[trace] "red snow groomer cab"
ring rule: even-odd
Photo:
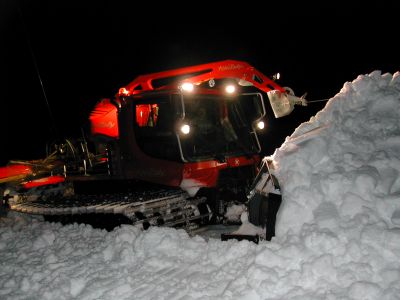
[[[138,179],[170,186],[180,187],[193,196],[202,188],[237,190],[254,177],[254,171],[259,162],[260,144],[256,132],[262,130],[266,121],[263,97],[261,91],[266,92],[274,104],[276,116],[281,116],[290,112],[294,102],[289,100],[287,91],[245,62],[230,60],[218,62],[140,76],[126,86],[121,88],[115,98],[102,100],[97,104],[90,117],[92,139],[98,143],[104,143],[109,152],[109,162],[112,176],[128,179]],[[242,92],[243,86],[253,86],[260,91],[254,92]]]

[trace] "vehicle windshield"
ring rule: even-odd
[[[186,135],[180,135],[180,142],[182,149],[183,157],[189,161],[195,161],[207,158],[213,158],[222,159],[227,156],[240,155],[251,155],[259,152],[260,150],[258,141],[253,129],[253,122],[262,116],[264,112],[259,94],[251,94],[232,97],[227,97],[202,95],[184,96],[184,100],[185,115],[184,122],[190,125],[190,133]]]
[[[165,94],[156,94],[135,100],[133,109],[134,117],[134,129],[137,143],[143,152],[155,158],[173,161],[198,161],[210,159],[223,159],[230,156],[239,155],[251,155],[260,152],[258,140],[253,128],[253,123],[264,114],[261,98],[259,94],[251,94],[232,97],[225,97],[209,95],[187,95],[175,94],[171,95]],[[178,130],[182,124],[190,125],[190,131],[187,135]]]

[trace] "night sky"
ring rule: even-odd
[[[210,1],[175,4],[147,1],[143,4],[135,1],[48,1],[6,0],[1,2],[1,21],[2,69],[5,79],[1,82],[2,126],[1,164],[5,164],[9,159],[31,159],[44,157],[46,143],[57,137],[79,136],[81,126],[85,124],[91,108],[100,98],[113,96],[121,86],[126,85],[138,75],[226,59],[233,59],[246,61],[268,76],[280,71],[282,78],[278,83],[292,88],[299,97],[308,91],[308,101],[329,98],[338,93],[345,82],[354,80],[359,74],[365,74],[377,70],[393,73],[400,70],[398,40],[399,24],[398,17],[399,5],[391,2],[380,1],[374,4],[356,1],[342,5],[338,2],[327,4],[288,4],[265,1],[217,4]],[[300,123],[306,121],[323,107],[325,103],[318,103],[305,108],[296,108],[292,115],[272,122],[263,138],[267,154],[284,141]],[[35,61],[47,96],[48,108],[37,73]]]

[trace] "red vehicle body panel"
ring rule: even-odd
[[[21,164],[13,164],[15,165],[3,166],[5,167],[0,167],[0,180],[2,179],[7,180],[5,179],[10,179],[14,177],[17,177],[32,174],[32,169],[29,165]]]
[[[51,176],[38,179],[30,181],[27,182],[22,185],[25,189],[29,189],[32,188],[46,185],[50,185],[64,182],[65,180],[64,176],[57,175],[55,176]]]
[[[119,134],[117,114],[117,107],[112,103],[110,99],[103,99],[97,103],[94,109],[90,115],[89,119],[91,123],[91,135],[103,135],[108,136],[112,138],[118,138]]]
[[[222,163],[215,160],[201,162],[191,163],[185,163],[183,171],[183,179],[191,179],[200,186],[211,187],[217,186],[218,175],[221,170],[226,169],[232,167],[236,167],[252,165],[257,165],[260,161],[259,155],[255,155],[250,158],[243,157],[243,156],[227,158],[227,161]]]

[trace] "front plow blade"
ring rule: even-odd
[[[275,236],[275,232],[276,216],[282,201],[282,197],[280,194],[270,193],[266,195],[256,192],[253,196],[249,201],[248,205],[249,217],[249,222],[254,225],[259,226],[266,229],[266,240],[271,241],[272,237]]]

